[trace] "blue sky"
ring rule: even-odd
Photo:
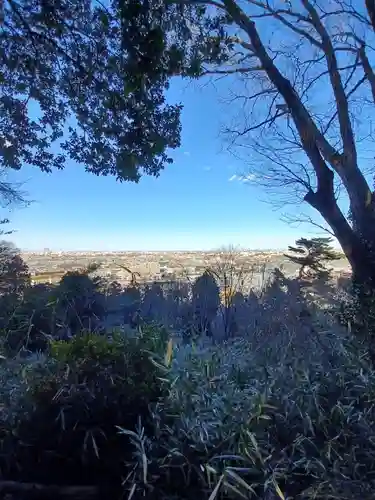
[[[247,248],[285,248],[301,235],[301,228],[293,229],[279,220],[281,214],[265,202],[266,194],[252,183],[239,181],[233,177],[246,171],[246,167],[223,149],[223,139],[220,133],[220,127],[224,122],[225,109],[213,87],[175,81],[170,92],[170,100],[184,102],[182,121],[182,147],[173,153],[174,163],[166,168],[158,178],[145,177],[137,184],[117,183],[114,178],[98,177],[85,172],[82,166],[72,163],[64,170],[46,174],[37,169],[25,168],[11,175],[11,179],[25,182],[25,188],[34,202],[30,207],[12,212],[9,216],[12,227],[17,231],[11,237],[19,247],[26,250],[39,250],[46,248],[57,250],[205,250],[231,244]]]

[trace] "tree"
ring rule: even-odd
[[[151,19],[144,5],[136,0],[104,2],[87,0],[76,2],[69,0],[54,2],[40,0],[7,0],[0,5],[1,30],[0,39],[0,152],[3,168],[19,169],[26,163],[49,173],[53,168],[63,168],[69,158],[85,165],[86,170],[97,175],[114,175],[119,181],[138,181],[142,173],[157,176],[166,163],[172,162],[166,150],[178,146],[180,138],[179,115],[181,106],[165,104],[164,90],[168,85],[165,72],[158,69],[165,64],[163,41],[157,23],[157,11]]]
[[[251,153],[251,164],[258,166],[252,176],[270,189],[276,186],[282,188],[282,193],[298,195],[322,216],[342,247],[352,267],[355,281],[375,283],[375,233],[372,229],[375,221],[375,202],[369,179],[368,164],[362,157],[361,144],[367,139],[366,146],[371,147],[372,117],[375,95],[375,74],[371,66],[373,29],[365,5],[347,0],[338,0],[328,5],[324,0],[302,0],[291,3],[280,0],[250,0],[243,2],[232,0],[155,0],[146,2],[150,17],[156,15],[163,38],[163,63],[152,67],[167,79],[173,74],[191,77],[228,76],[233,93],[232,106],[237,102],[242,124],[227,129],[232,144]],[[346,194],[351,214],[351,222],[337,198],[340,190]],[[140,7],[139,23],[147,30]],[[135,55],[141,63],[144,56]]]
[[[19,251],[12,243],[5,241],[0,241],[0,295],[20,294],[26,286],[30,285],[30,276],[28,267],[20,255]]]
[[[241,250],[232,246],[220,248],[217,252],[214,261],[207,264],[207,270],[212,275],[219,286],[220,292],[221,306],[219,310],[221,317],[221,324],[224,331],[225,338],[232,336],[236,332],[234,300],[239,298],[238,294],[248,293],[251,287],[254,269],[248,265],[248,258],[241,255]]]
[[[95,277],[91,277],[90,273],[96,270],[98,266],[94,265],[80,271],[67,272],[62,278],[54,293],[56,298],[57,312],[60,325],[65,328],[68,328],[72,334],[84,330],[94,331],[101,326],[101,321],[105,315],[104,304],[104,297],[99,293],[100,281]]]
[[[31,202],[27,198],[27,193],[23,189],[22,183],[9,182],[6,177],[7,172],[5,168],[0,168],[0,206],[9,208],[10,207],[23,207],[27,206]]]
[[[213,274],[207,270],[201,276],[197,277],[192,286],[192,306],[196,329],[200,333],[204,333],[208,336],[212,336],[212,331],[211,324],[217,314],[220,304],[220,292],[219,287]]]
[[[332,238],[324,238],[320,237],[311,239],[301,238],[296,241],[296,246],[289,246],[287,251],[295,253],[293,254],[284,254],[288,259],[300,266],[299,273],[299,278],[311,276],[319,278],[327,276],[330,270],[326,268],[326,263],[340,259],[341,256],[331,246]]]

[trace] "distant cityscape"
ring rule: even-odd
[[[41,252],[23,252],[22,256],[29,267],[33,283],[44,282],[53,283],[59,281],[66,272],[84,269],[91,264],[99,264],[97,274],[111,281],[116,281],[124,286],[130,282],[133,273],[139,282],[181,280],[191,280],[202,274],[206,269],[224,265],[229,260],[245,273],[252,273],[256,275],[265,271],[269,273],[274,267],[282,268],[287,275],[294,275],[298,268],[288,260],[281,251],[261,251],[253,250],[233,251],[232,253],[216,251],[206,252],[174,252],[170,251],[160,252],[153,251],[147,252],[107,252],[89,251],[85,252],[63,251],[56,252],[46,249]],[[348,262],[343,259],[334,263],[334,268],[339,272],[348,270]]]

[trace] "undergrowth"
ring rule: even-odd
[[[26,358],[3,356],[0,361],[0,467],[2,479],[58,486],[92,485],[98,498],[142,498],[164,500],[203,498],[284,500],[373,499],[375,480],[375,372],[364,347],[345,329],[335,328],[335,321],[330,312],[300,299],[293,301],[293,283],[288,283],[289,289],[275,301],[266,297],[257,302],[262,312],[253,327],[255,334],[216,343],[211,339],[201,338],[189,342],[155,323],[143,324],[135,329],[123,328],[106,335],[83,331],[68,340],[49,340],[43,354],[35,353]]]

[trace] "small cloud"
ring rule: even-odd
[[[189,151],[185,151],[182,153],[186,156],[190,156],[190,152]]]
[[[253,181],[258,177],[255,174],[251,173],[249,174],[245,175],[247,176],[242,176],[243,183],[244,182],[249,182]]]
[[[212,169],[212,167],[210,166],[205,166],[204,169],[204,171],[211,171]]]
[[[255,180],[257,178],[255,174],[249,173],[251,174],[243,175],[239,175],[235,174],[230,177],[229,180],[229,181],[233,181],[237,180],[243,182],[251,182]]]

